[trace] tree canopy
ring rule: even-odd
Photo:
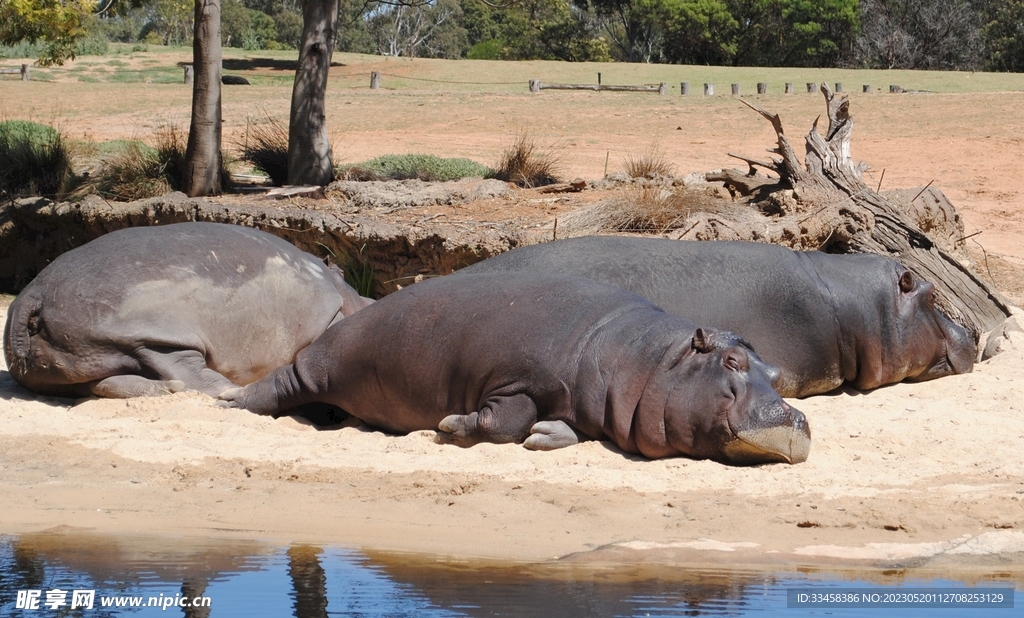
[[[335,48],[340,51],[406,56],[479,59],[652,62],[744,66],[789,66],[1024,71],[1024,0],[501,0],[340,0]],[[117,41],[171,44],[191,44],[193,0],[0,0],[0,46],[25,41],[42,43],[39,53],[42,63],[58,63],[76,54],[76,45],[90,30]],[[298,48],[302,28],[301,0],[222,0],[222,45],[250,49]]]
[[[11,45],[24,41],[45,43],[45,47],[39,60],[42,65],[61,64],[67,59],[75,57],[75,45],[86,33],[84,22],[96,4],[87,0],[0,0],[0,44]]]

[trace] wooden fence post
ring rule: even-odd
[[[681,96],[682,95],[688,95],[689,93],[690,87],[689,82],[681,82],[680,87]]]
[[[194,85],[194,68],[192,64],[188,64],[184,66],[184,85]]]
[[[663,95],[667,94],[667,83],[663,82],[661,82],[659,88],[658,93],[659,91],[659,95]]]
[[[24,62],[21,66],[21,81],[30,81],[30,73],[29,64],[24,64]]]
[[[370,89],[380,89],[380,73],[376,71],[371,72]]]
[[[757,86],[757,93],[760,94],[767,94],[767,83],[758,83]]]
[[[807,82],[806,84],[806,88],[808,93],[812,93],[816,92],[817,84],[813,82]]]
[[[714,84],[710,83],[704,83],[704,96],[714,96]]]
[[[865,93],[870,93],[871,89],[870,85],[866,84],[862,86],[862,92]]]
[[[897,85],[890,85],[889,88],[889,92],[892,93],[901,93],[903,92],[903,88],[901,86]]]
[[[835,85],[835,92],[838,93],[843,92],[843,86],[841,82],[836,82]]]
[[[785,94],[789,95],[794,93],[794,90],[793,83],[785,83]]]
[[[740,84],[736,83],[732,83],[734,84],[731,84],[731,89],[732,95],[737,96],[741,95],[740,94]]]
[[[534,79],[529,80],[529,88],[531,93],[540,93],[540,80]]]
[[[602,76],[601,72],[598,72],[597,75],[597,84],[600,85],[601,85],[602,81]]]

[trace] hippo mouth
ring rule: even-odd
[[[806,461],[809,454],[811,440],[809,427],[803,413],[783,402],[755,415],[753,425],[738,429],[729,425],[735,438],[724,445],[723,451],[729,463],[737,465],[753,465],[767,463],[785,463],[794,464]]]

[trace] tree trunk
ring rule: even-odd
[[[288,182],[293,185],[328,185],[333,179],[332,153],[326,127],[325,98],[328,76],[337,29],[338,9],[338,0],[303,0],[303,31],[298,64],[292,94],[289,129]]]
[[[777,146],[772,152],[782,158],[767,162],[739,157],[749,164],[751,172],[744,177],[741,173],[723,174],[708,179],[724,180],[740,192],[791,188],[796,200],[816,209],[813,216],[822,211],[832,211],[829,235],[819,248],[832,253],[875,253],[894,258],[935,285],[938,293],[937,304],[954,320],[977,333],[988,331],[1003,322],[1010,312],[1009,303],[996,291],[930,238],[897,206],[863,182],[861,175],[867,166],[853,163],[850,154],[850,137],[854,121],[849,112],[849,99],[844,95],[837,98],[824,82],[820,87],[826,101],[829,124],[825,135],[817,132],[817,120],[806,137],[806,157],[802,165],[784,132],[780,118],[747,101],[742,101],[772,123],[777,135]],[[778,180],[753,173],[755,166],[767,168],[779,175]]]
[[[221,75],[220,0],[196,0],[193,49],[194,80],[191,121],[185,159],[182,182],[182,191],[191,197],[217,194],[221,192],[221,171],[222,165],[221,142]]]

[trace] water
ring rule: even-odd
[[[908,576],[906,572],[793,570],[780,567],[777,571],[730,569],[719,566],[674,567],[644,563],[597,564],[581,560],[533,565],[445,560],[429,556],[387,553],[302,545],[283,547],[260,542],[169,538],[109,537],[85,534],[41,534],[0,538],[0,616],[176,616],[221,618],[226,616],[371,617],[528,616],[532,617],[705,616],[764,615],[906,617],[1017,616],[1024,606],[1021,590],[998,567],[986,572],[972,571],[969,582],[954,576]],[[887,591],[921,588],[998,589],[1012,596],[1015,609],[787,608],[787,590],[798,588],[815,592],[864,587]],[[70,608],[74,590],[94,591],[93,609]],[[19,608],[18,594],[39,590],[39,610]],[[45,605],[50,590],[67,591],[66,603],[55,609]],[[209,607],[181,607],[177,600],[207,598]],[[126,604],[137,598],[143,607],[101,606],[119,601]]]

